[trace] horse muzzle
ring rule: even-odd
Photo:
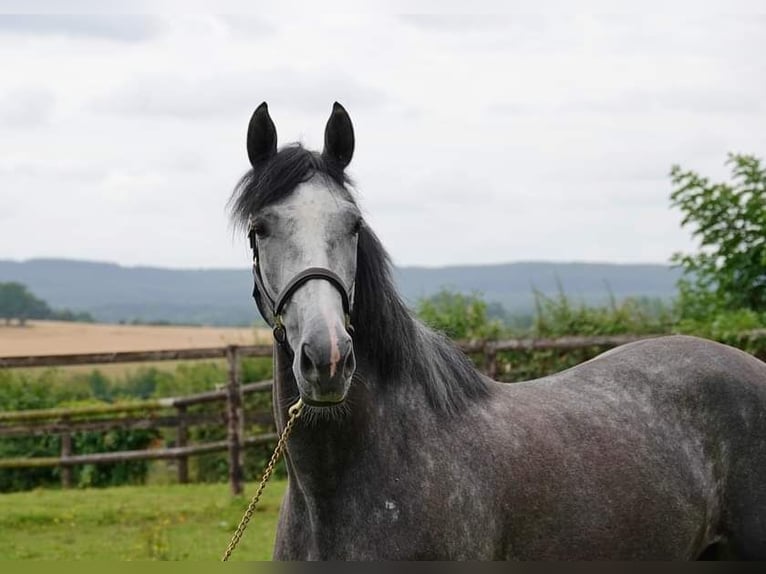
[[[356,366],[352,339],[344,330],[334,335],[315,336],[303,339],[295,353],[293,365],[293,369],[301,396],[305,403],[312,406],[329,406],[340,403],[346,398]]]

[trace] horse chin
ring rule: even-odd
[[[331,408],[343,404],[346,400],[350,385],[350,381],[344,383],[337,388],[329,389],[319,389],[313,384],[306,381],[300,376],[296,376],[296,380],[300,397],[304,404],[316,408]]]
[[[301,395],[301,398],[304,403],[311,407],[320,408],[328,408],[337,406],[345,402],[345,396],[337,400],[318,400],[314,399]]]

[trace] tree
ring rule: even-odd
[[[465,295],[447,290],[443,290],[436,294],[418,302],[416,311],[419,317],[431,327],[444,333],[452,339],[480,339],[497,338],[502,330],[499,321],[489,319],[487,313],[487,305],[479,295]]]
[[[27,287],[19,283],[12,282],[8,283],[0,283],[0,317],[4,318],[7,325],[13,319],[17,319],[22,326],[27,319],[42,318],[46,318],[50,316],[51,310],[46,302],[36,297],[26,289]]]
[[[730,154],[726,163],[732,166],[732,180],[728,183],[714,183],[692,171],[684,171],[677,165],[671,169],[672,185],[671,203],[683,212],[682,227],[691,226],[693,236],[699,240],[699,252],[692,254],[675,253],[671,260],[682,267],[683,275],[679,283],[681,317],[700,321],[723,312],[747,310],[760,314],[766,311],[766,172],[759,159],[751,155]]]

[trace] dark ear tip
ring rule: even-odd
[[[325,132],[325,145],[322,153],[323,157],[327,157],[340,164],[344,168],[349,164],[352,158],[354,149],[354,135],[352,123],[348,114],[341,104],[337,102],[334,102],[332,111],[326,125]]]
[[[277,149],[277,138],[276,129],[268,111],[267,103],[264,100],[256,109],[253,113],[248,125],[247,136],[247,151],[250,162],[253,166],[268,159],[276,153]]]

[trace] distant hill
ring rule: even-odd
[[[217,325],[249,325],[260,319],[251,298],[252,280],[250,269],[205,269],[183,270],[146,267],[124,267],[117,264],[57,259],[34,259],[21,262],[0,260],[0,281],[16,281],[27,285],[33,293],[55,307],[88,312],[100,322],[132,321],[186,323]],[[679,271],[663,265],[524,262],[493,265],[455,266],[438,268],[404,267],[395,269],[395,279],[404,298],[411,304],[446,287],[456,291],[481,293],[487,301],[501,303],[511,314],[529,314],[533,308],[533,288],[550,295],[557,293],[560,285],[573,299],[593,303],[607,301],[610,291],[618,300],[630,296],[644,296],[668,299],[674,294]]]

